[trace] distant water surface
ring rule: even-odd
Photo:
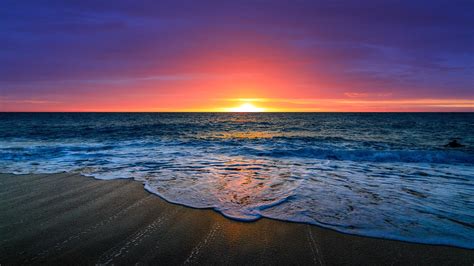
[[[347,233],[424,243],[451,245],[474,249],[474,114],[466,113],[246,113],[239,114],[221,113],[0,113],[0,173],[36,173],[75,172],[103,179],[130,178],[143,182],[146,189],[172,202],[198,208],[212,208],[230,218],[249,221],[263,217],[314,224]],[[443,146],[456,137],[464,147],[454,149]]]

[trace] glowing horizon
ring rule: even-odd
[[[469,110],[474,108],[474,100],[452,99],[411,99],[389,100],[340,99],[298,99],[264,98],[242,99],[235,98],[231,99],[216,99],[208,106],[192,108],[156,108],[152,106],[148,107],[130,106],[126,108],[123,106],[119,107],[85,108],[77,109],[64,107],[58,102],[50,104],[59,105],[57,109],[33,110],[27,110],[25,111],[68,112],[417,112],[464,111]],[[34,100],[34,103],[39,105],[48,103]]]

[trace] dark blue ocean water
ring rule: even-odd
[[[1,113],[0,118],[0,172],[13,173],[51,173],[64,171],[81,173],[103,179],[132,178],[144,183],[146,189],[172,202],[198,208],[212,208],[233,219],[254,220],[263,217],[314,224],[348,233],[425,243],[442,244],[474,248],[474,114],[402,113],[194,113],[27,113],[17,114]],[[451,148],[443,146],[456,137],[465,147]]]

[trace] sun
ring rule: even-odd
[[[264,112],[265,110],[266,109],[262,108],[256,106],[251,103],[244,103],[239,106],[234,108],[229,108],[229,111],[232,112]]]

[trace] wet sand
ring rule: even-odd
[[[145,191],[141,183],[130,180],[118,180],[104,181],[72,174],[64,173],[44,175],[20,175],[0,174],[0,265],[25,264],[176,264],[289,264],[296,265],[371,264],[470,265],[474,264],[474,250],[442,246],[424,245],[347,235],[315,226],[264,219],[249,223],[230,220],[211,210],[198,210],[168,203],[156,196]]]

